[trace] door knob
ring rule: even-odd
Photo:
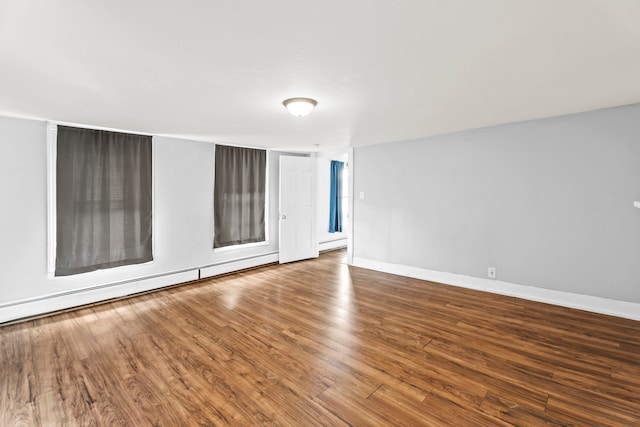
[[[281,217],[281,219],[286,219],[286,215],[282,214]]]

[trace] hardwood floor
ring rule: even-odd
[[[0,328],[0,426],[101,425],[153,426],[214,425],[425,425],[434,426],[569,425],[640,426],[640,322],[627,320],[385,274],[347,266],[345,251],[334,251],[315,260],[263,268]]]

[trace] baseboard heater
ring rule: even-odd
[[[279,260],[279,254],[277,251],[270,253],[246,257],[204,266],[199,269],[199,278],[203,279],[229,273],[278,262]]]
[[[272,263],[278,261],[278,252],[270,253],[230,260],[204,266],[162,273],[131,279],[97,285],[85,288],[72,290],[0,304],[0,324],[18,321],[94,304],[127,297],[146,292],[158,290],[203,279]]]

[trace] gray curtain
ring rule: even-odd
[[[265,150],[216,145],[215,152],[214,214],[214,248],[256,242],[265,241],[265,196],[266,174],[266,154]]]
[[[55,276],[62,276],[125,265],[142,263],[152,261],[152,146],[151,137],[113,132],[58,126],[56,180],[57,243]]]

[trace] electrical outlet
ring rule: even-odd
[[[489,267],[488,270],[488,277],[492,279],[495,279],[496,277],[496,268],[494,267]]]

